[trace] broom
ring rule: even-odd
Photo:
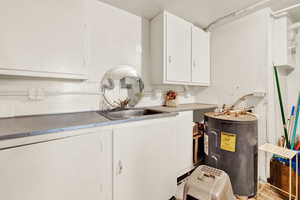
[[[275,74],[275,78],[276,82],[278,95],[280,107],[282,120],[284,131],[285,138],[286,144],[288,149],[290,149],[290,143],[288,138],[288,134],[286,122],[285,114],[283,106],[282,98],[281,93],[279,80],[278,75],[277,69],[275,65],[273,65]]]

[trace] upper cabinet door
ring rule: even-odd
[[[277,66],[290,66],[291,69],[293,69],[292,64],[292,58],[291,51],[289,51],[289,38],[288,34],[289,30],[288,29],[291,24],[290,20],[287,16],[283,16],[281,17],[273,20],[272,28],[273,30],[272,40],[273,38],[272,48],[273,64]]]
[[[174,82],[191,82],[191,29],[192,25],[184,20],[168,13],[165,15],[166,19],[166,77],[167,81]]]
[[[0,32],[0,74],[15,75],[34,76],[47,77],[47,72],[51,79],[56,77],[61,78],[76,77],[81,75],[85,75],[85,59],[84,48],[85,44],[84,37],[85,26],[84,17],[84,0],[59,0],[61,1],[45,0],[40,1],[34,0],[8,0],[0,2],[0,14],[1,12],[0,23],[1,27]]]
[[[210,83],[210,34],[197,27],[193,27],[192,30],[192,82],[194,83],[198,83],[198,85],[208,86]]]

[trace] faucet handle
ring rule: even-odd
[[[122,108],[126,108],[128,105],[130,101],[130,99],[128,98],[124,99],[126,100],[120,101],[120,107]]]
[[[125,109],[128,105],[130,101],[130,100],[131,99],[127,98],[124,100],[118,99],[120,100],[114,102],[118,105],[118,108],[123,109]]]

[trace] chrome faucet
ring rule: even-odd
[[[124,100],[115,101],[115,103],[119,106],[116,108],[112,110],[123,110],[127,108],[130,101],[130,100],[131,99],[127,98]]]

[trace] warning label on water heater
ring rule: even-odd
[[[232,152],[235,152],[236,150],[236,134],[234,134],[226,132],[221,132],[221,136],[220,149]]]

